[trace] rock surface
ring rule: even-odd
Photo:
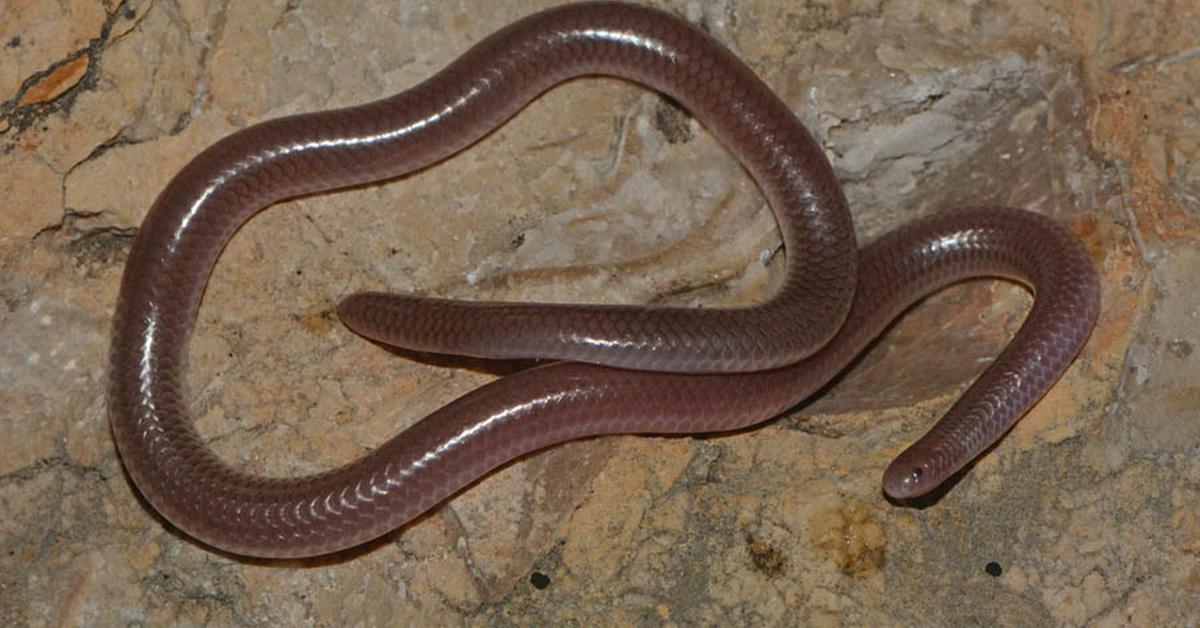
[[[605,438],[564,445],[504,468],[401,531],[345,556],[280,566],[211,553],[174,531],[137,498],[111,445],[104,400],[108,335],[122,263],[145,211],[172,174],[205,146],[240,127],[276,116],[367,101],[411,87],[496,28],[554,2],[533,0],[459,2],[116,0],[81,4],[15,0],[0,4],[0,438],[0,621],[3,625],[226,624],[561,624],[1006,625],[1183,626],[1200,616],[1200,237],[1200,51],[1194,39],[1200,4],[1149,0],[1128,11],[1108,2],[927,3],[915,0],[657,2],[714,33],[774,87],[822,141],[846,186],[863,241],[915,217],[959,204],[1021,205],[1058,217],[1083,237],[1104,275],[1104,310],[1090,344],[1056,388],[940,500],[920,510],[891,504],[880,495],[879,477],[888,460],[932,423],[1016,330],[1031,298],[1003,282],[978,282],[948,290],[914,309],[826,395],[752,431],[705,438]],[[275,206],[242,229],[217,264],[193,338],[189,379],[199,428],[227,460],[260,473],[287,475],[323,470],[356,458],[430,410],[498,375],[498,370],[468,361],[422,362],[407,360],[351,335],[331,313],[338,298],[358,289],[418,290],[457,298],[733,304],[761,299],[779,268],[775,224],[754,185],[703,128],[664,99],[618,80],[593,79],[558,87],[476,147],[416,177]]]

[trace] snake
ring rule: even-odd
[[[846,198],[825,152],[793,112],[752,70],[713,36],[666,11],[620,2],[591,2],[555,7],[520,19],[485,38],[428,79],[402,92],[371,103],[268,120],[240,129],[200,152],[175,174],[147,211],[126,259],[115,309],[109,362],[108,419],[119,458],[136,489],[169,523],[212,550],[250,557],[299,559],[353,548],[396,530],[512,460],[574,439],[611,434],[697,434],[743,429],[787,412],[829,382],[906,309],[934,291],[966,279],[988,277],[1017,281],[1035,294],[1030,311],[1009,344],[930,431],[898,456],[883,474],[883,491],[900,503],[930,493],[993,445],[1051,388],[1087,341],[1099,315],[1100,285],[1094,261],[1077,235],[1046,215],[1000,206],[961,208],[924,217],[859,248]],[[675,99],[736,158],[756,183],[777,219],[786,259],[777,291],[764,301],[741,308],[460,301],[372,292],[349,295],[335,307],[344,324],[364,337],[418,351],[547,361],[485,384],[438,409],[355,461],[329,471],[300,477],[267,477],[241,471],[220,458],[200,435],[189,412],[185,382],[188,345],[203,294],[217,259],[238,228],[258,211],[286,199],[401,177],[445,160],[480,140],[545,92],[567,80],[598,75],[622,78]]]

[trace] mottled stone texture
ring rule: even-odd
[[[846,186],[864,240],[917,216],[962,203],[1023,205],[1059,217],[1084,238],[1104,275],[1105,307],[1092,341],[1056,389],[940,500],[919,510],[884,500],[878,482],[886,461],[930,425],[1018,327],[1031,297],[1004,282],[978,282],[946,291],[916,308],[823,397],[755,430],[719,438],[602,438],[555,448],[496,472],[432,513],[370,547],[332,559],[282,566],[210,553],[172,530],[135,496],[110,443],[103,400],[109,327],[123,259],[145,211],[171,174],[206,145],[237,128],[278,115],[362,102],[412,86],[493,30],[552,1],[192,0],[0,1],[0,624],[553,624],[1062,625],[1184,625],[1200,616],[1200,224],[1199,3],[1167,0],[962,2],[867,0],[656,2],[713,32],[774,87],[821,139]],[[657,95],[618,81],[597,79],[561,86],[469,151],[415,177],[271,207],[242,230],[224,254],[209,285],[191,350],[190,386],[200,429],[224,457],[245,468],[276,475],[318,471],[360,456],[410,422],[504,370],[464,360],[415,361],[354,337],[330,313],[337,298],[357,289],[413,289],[460,298],[730,304],[760,299],[779,272],[778,233],[754,185],[700,126]]]

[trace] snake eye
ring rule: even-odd
[[[924,470],[922,466],[914,466],[902,480],[902,484],[906,492],[910,494],[919,486]]]
[[[915,464],[895,461],[884,474],[884,490],[891,497],[902,500],[911,498],[926,493],[925,483],[926,467],[922,464]]]

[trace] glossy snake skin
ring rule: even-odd
[[[111,351],[110,412],[113,436],[129,474],[150,504],[180,529],[206,544],[237,554],[267,557],[308,557],[355,546],[399,527],[492,470],[521,455],[572,439],[598,434],[714,432],[756,424],[793,406],[832,378],[900,312],[933,290],[968,277],[1003,276],[1028,284],[1037,295],[1032,310],[1013,342],[928,435],[902,454],[885,473],[884,489],[897,499],[918,495],[935,487],[997,440],[1057,379],[1083,345],[1098,315],[1099,283],[1092,261],[1075,236],[1046,217],[1005,207],[964,210],[913,223],[858,251],[846,202],[826,158],[786,104],[716,40],[665,12],[616,2],[562,6],[525,18],[487,38],[426,82],[395,96],[362,106],[271,120],[237,132],[201,153],[175,176],[149,210],[127,262],[117,305]],[[257,211],[282,199],[399,176],[445,159],[504,122],[541,93],[568,78],[596,74],[623,77],[675,97],[736,155],[764,192],[781,226],[787,257],[786,278],[776,296],[758,306],[733,310],[456,302],[377,294],[352,295],[337,309],[347,324],[364,335],[415,349],[501,358],[538,357],[564,360],[505,377],[457,399],[354,463],[316,476],[268,479],[243,473],[220,461],[193,428],[184,389],[187,348],[202,293],[217,258],[236,229]]]

